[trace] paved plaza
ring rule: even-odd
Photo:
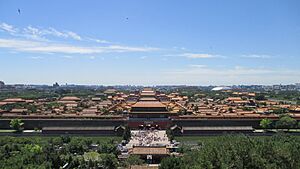
[[[133,147],[134,146],[165,146],[170,144],[170,142],[168,138],[165,130],[132,130],[131,133],[131,139],[127,145],[126,146],[128,149]]]

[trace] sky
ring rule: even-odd
[[[110,85],[220,85],[261,84],[266,85],[300,83],[300,0],[226,0],[133,0],[111,1],[97,0],[82,1],[60,0],[43,1],[37,0],[18,1],[14,0],[1,0],[0,5],[0,80],[8,84],[52,84],[56,82],[61,84]]]

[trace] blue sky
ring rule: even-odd
[[[59,0],[43,1],[33,0],[23,1],[8,0],[0,2],[0,79],[7,83],[46,84],[60,83],[112,85],[116,84],[155,85],[183,84],[192,85],[220,85],[243,84],[286,84],[300,82],[300,1],[296,0],[250,0],[230,0],[226,1],[216,0],[189,0],[185,1],[175,0],[159,0],[143,1],[139,0],[121,1],[114,0],[108,1],[65,1]]]

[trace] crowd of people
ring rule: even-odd
[[[145,146],[160,145],[167,144],[168,142],[168,138],[165,132],[157,130],[140,130],[136,131],[133,131],[131,137],[132,135],[132,139],[131,142],[136,146]]]

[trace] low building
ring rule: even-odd
[[[161,159],[170,155],[169,149],[166,148],[166,146],[134,146],[129,152],[130,155],[138,155],[143,159],[147,160],[150,163],[158,163],[162,160]]]

